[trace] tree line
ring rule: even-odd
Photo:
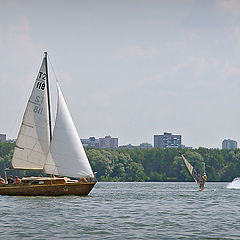
[[[206,171],[208,177],[208,181],[231,181],[236,177],[240,176],[240,149],[226,150],[201,148],[195,149],[178,149],[172,148],[162,149],[158,148],[148,149],[107,149],[87,148],[86,152],[93,170],[96,174],[97,180],[102,181],[181,181],[193,181],[182,159],[181,155],[183,154],[186,158],[196,169],[201,174]],[[4,177],[4,169],[10,167],[11,167],[11,160],[13,152],[14,143],[0,143],[0,174]],[[18,171],[14,174],[20,176],[27,175],[39,175],[39,172]]]

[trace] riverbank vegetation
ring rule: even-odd
[[[192,149],[161,149],[157,148],[149,149],[119,149],[115,150],[111,149],[104,149],[88,148],[86,152],[94,172],[96,172],[96,176],[99,181],[193,181],[185,166],[181,157],[182,153],[196,169],[201,175],[205,170],[208,177],[208,181],[231,181],[236,177],[240,176],[240,149],[229,150],[209,149],[204,148]],[[14,145],[13,143],[0,143],[0,174],[4,177],[4,169],[10,166]],[[17,171],[15,174],[21,176],[27,172]],[[35,174],[32,172],[28,172],[28,174]]]

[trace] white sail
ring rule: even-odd
[[[184,159],[185,164],[189,171],[192,176],[193,169],[193,166],[188,162],[186,158],[182,155],[183,161]]]
[[[53,133],[53,137],[50,145],[50,149],[44,169],[46,173],[65,176],[74,177],[78,178],[83,177],[89,176],[93,177],[93,173],[85,152],[74,124],[68,109],[60,88],[57,83],[58,93],[58,105],[56,121],[55,126]]]
[[[48,118],[49,114],[48,111],[47,88],[46,77],[47,79],[46,68],[46,58],[44,58],[39,72],[37,77],[29,100],[25,111],[19,133],[16,141],[16,145],[13,156],[12,161],[12,165],[14,168],[25,169],[42,169],[46,161],[46,157],[49,150],[50,141],[49,124]]]
[[[193,178],[200,187],[201,187],[202,183],[203,185],[203,180],[199,174],[194,167],[190,164],[186,158],[182,155],[182,157],[188,170],[192,176]]]

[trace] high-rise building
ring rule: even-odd
[[[0,142],[6,142],[6,134],[0,134]]]
[[[87,139],[81,139],[81,141],[83,145],[83,147],[87,147],[104,148],[118,148],[118,138],[113,138],[110,136],[105,136],[105,138],[101,138],[97,139],[94,137],[90,137]]]
[[[172,135],[172,133],[163,132],[165,133],[162,135],[154,135],[154,148],[178,148],[182,147],[181,136],[182,135]]]
[[[87,139],[81,139],[81,141],[83,145],[83,147],[94,147],[99,148],[99,139],[97,139],[94,137],[90,137]]]
[[[237,147],[237,142],[234,140],[229,139],[225,139],[224,141],[223,139],[222,145],[222,149],[236,149]]]
[[[113,138],[110,136],[106,136],[103,138],[99,138],[99,147],[102,148],[118,148],[118,138]]]

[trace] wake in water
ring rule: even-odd
[[[235,178],[232,182],[227,185],[227,188],[230,189],[240,189],[240,177],[236,177],[238,178]]]

